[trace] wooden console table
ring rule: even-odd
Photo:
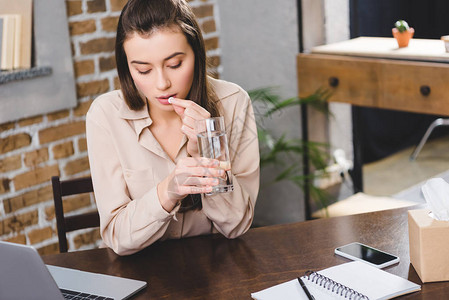
[[[298,54],[297,61],[299,96],[308,96],[320,87],[329,87],[333,93],[330,101],[349,103],[353,105],[389,109],[428,114],[449,115],[449,53],[445,52],[444,41],[438,40],[414,39],[410,41],[409,47],[398,49],[396,42],[393,38],[381,38],[362,37],[338,43],[315,47],[310,54]]]
[[[395,38],[360,37],[354,39],[313,48],[310,53],[302,53],[297,55],[297,67],[299,96],[304,97],[313,93],[319,88],[329,88],[333,94],[328,101],[347,103],[357,106],[388,109],[427,114],[445,115],[449,116],[449,53],[446,53],[443,40],[412,39],[407,48],[398,48]],[[363,191],[362,164],[358,128],[354,126],[353,142],[354,146],[354,183],[355,191]]]

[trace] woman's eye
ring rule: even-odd
[[[138,73],[142,75],[145,75],[150,73],[151,69],[144,71],[142,71],[138,70]]]
[[[181,61],[175,65],[170,65],[169,68],[173,69],[177,69],[178,68],[182,65],[182,61]]]

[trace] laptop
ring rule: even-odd
[[[33,299],[37,300],[60,299],[127,299],[146,287],[147,283],[142,281],[107,275],[82,271],[74,269],[60,267],[49,265],[45,265],[37,251],[33,247],[12,243],[0,241],[0,299],[10,300],[19,299]]]

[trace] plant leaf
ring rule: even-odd
[[[331,115],[328,107],[327,102],[332,93],[329,90],[320,88],[310,95],[302,98],[294,97],[282,100],[273,87],[266,87],[249,91],[248,93],[253,102],[258,102],[263,103],[265,112],[257,114],[256,120],[258,129],[260,152],[260,164],[261,168],[271,165],[278,167],[279,171],[272,182],[276,182],[285,180],[290,181],[304,190],[307,183],[311,197],[320,207],[326,208],[328,204],[329,196],[326,192],[318,188],[313,185],[315,173],[311,171],[309,175],[304,175],[303,154],[307,152],[311,169],[318,170],[324,170],[328,164],[330,156],[328,144],[302,140],[297,138],[286,138],[286,132],[279,137],[276,137],[266,128],[262,125],[266,118],[289,107],[306,105],[312,107],[328,116]]]

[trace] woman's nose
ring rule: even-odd
[[[157,88],[160,90],[164,90],[168,89],[171,85],[171,83],[168,77],[163,70],[162,70],[158,72],[157,84]]]

